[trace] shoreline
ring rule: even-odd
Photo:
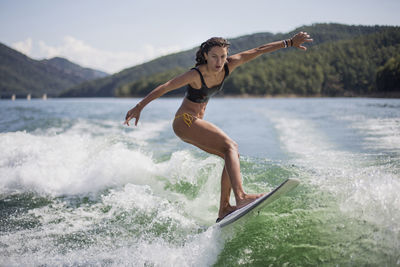
[[[227,94],[214,96],[214,98],[220,98],[232,99],[236,98],[249,99],[263,99],[286,98],[366,98],[399,99],[400,97],[400,92],[386,92],[384,93],[377,93],[357,95],[358,94],[348,94],[333,96],[324,95],[320,94],[314,95],[303,95],[289,94],[267,95],[262,95],[240,94]],[[44,101],[52,99],[72,99],[109,98],[125,99],[134,98],[142,98],[146,96],[125,96],[121,97],[117,96],[109,96],[105,97],[101,96],[93,96],[91,97],[47,97],[46,99],[42,99],[42,97],[32,97],[31,100],[44,100]],[[180,98],[185,97],[178,95],[165,95],[160,98]],[[26,98],[20,98],[10,99],[12,98],[0,98],[0,100],[27,100]]]
[[[396,99],[400,98],[400,92],[394,92],[390,93],[384,93],[368,94],[358,95],[354,94],[350,95],[345,95],[331,96],[319,94],[317,95],[308,95],[306,96],[302,95],[290,94],[268,95],[251,95],[247,94],[239,95],[231,95],[215,96],[215,98],[267,98],[265,99],[272,98],[381,98]]]

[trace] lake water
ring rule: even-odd
[[[399,266],[400,262],[400,99],[327,98],[297,99],[229,99],[215,98],[210,101],[205,118],[220,127],[239,144],[241,167],[246,192],[268,192],[287,178],[293,177],[301,180],[300,186],[248,220],[223,230],[213,227],[217,214],[223,161],[181,141],[173,134],[171,122],[182,99],[158,99],[145,108],[137,128],[122,126],[124,115],[138,99],[67,99],[0,101],[0,266],[52,265],[169,266],[336,266]]]

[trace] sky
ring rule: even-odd
[[[304,25],[316,23],[339,23],[353,25],[385,25],[400,26],[400,0],[285,0],[281,1],[257,0],[231,0],[227,1],[209,0],[81,0],[0,0],[0,42],[21,52],[34,59],[52,58],[58,55],[82,66],[101,70],[111,74],[164,55],[190,49],[197,46],[210,37],[217,36],[232,38],[259,32],[286,33]]]

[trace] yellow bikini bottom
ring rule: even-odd
[[[176,120],[178,118],[182,117],[185,124],[189,127],[191,127],[192,124],[195,118],[196,119],[196,117],[194,117],[194,116],[190,114],[185,112],[185,113],[175,116],[174,120]]]

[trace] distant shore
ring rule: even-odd
[[[383,92],[385,93],[380,93],[362,94],[358,95],[354,94],[348,94],[333,96],[324,95],[320,94],[316,95],[304,95],[288,94],[266,95],[239,94],[237,95],[228,94],[220,95],[215,96],[215,98],[391,98],[395,99],[400,98],[400,92]],[[117,97],[58,97],[50,97],[46,98],[43,100],[52,99],[75,98],[79,99],[82,98],[122,98],[120,99],[129,98],[142,98],[145,96],[139,96]],[[185,97],[182,95],[167,95],[162,98],[180,98]],[[17,97],[13,100],[26,100],[26,97]],[[31,99],[34,100],[39,100],[44,98],[38,97],[32,96]],[[11,100],[11,98],[7,97],[0,97],[0,100]]]
[[[384,93],[364,94],[360,95],[352,94],[340,95],[336,96],[320,95],[322,94],[314,95],[309,95],[307,96],[303,95],[289,94],[267,95],[253,95],[249,94],[233,95],[227,95],[217,96],[215,97],[224,98],[400,98],[400,92],[387,92],[389,93]]]

